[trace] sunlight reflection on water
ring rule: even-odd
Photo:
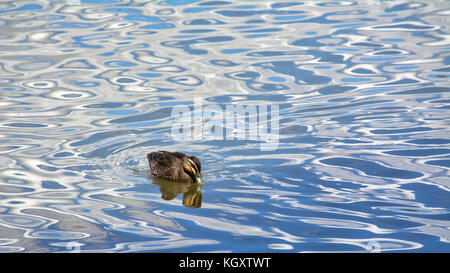
[[[95,5],[85,1],[13,1],[0,3],[0,223],[0,252],[70,252],[75,248],[82,252],[187,251],[251,252],[418,251],[447,252],[450,240],[449,154],[448,103],[450,60],[447,53],[449,44],[448,2],[353,1],[339,2],[307,1],[303,2],[189,1],[104,1]],[[279,143],[275,151],[262,151],[258,140],[176,140],[171,136],[172,110],[175,106],[193,107],[194,97],[202,97],[204,106],[213,105],[277,104],[279,108]],[[165,184],[150,177],[145,154],[158,149],[186,152],[201,158],[204,185],[192,188]]]

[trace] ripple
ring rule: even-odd
[[[44,225],[47,221],[44,220],[40,218],[30,216],[20,215],[15,215],[10,214],[6,215],[0,215],[0,223],[1,223],[8,226],[10,225],[16,227],[31,228],[35,228]]]
[[[311,218],[302,218],[304,219],[300,219],[300,221],[311,224],[319,225],[323,227],[332,228],[355,229],[367,230],[378,234],[388,233],[392,233],[392,230],[384,229],[378,227],[374,225],[366,223],[354,221],[339,219],[333,219]]]
[[[65,62],[65,63],[60,65],[59,68],[63,68],[80,69],[93,69],[97,68],[97,67],[91,64],[88,60],[82,59],[76,59]]]
[[[423,139],[415,139],[407,141],[406,142],[406,143],[419,144],[417,145],[428,144],[446,144],[450,143],[450,139],[436,138],[427,138]]]
[[[132,115],[125,117],[117,118],[110,120],[110,123],[126,123],[124,124],[140,122],[151,120],[153,120],[170,117],[170,114],[172,110],[169,108],[161,108],[163,109],[158,109],[150,111],[147,113],[136,115]],[[130,132],[126,131],[121,131],[119,132],[123,132],[119,134],[126,134]],[[102,139],[102,137],[99,138]],[[104,133],[107,134],[109,133]]]
[[[370,132],[374,134],[388,134],[386,135],[395,134],[402,134],[419,132],[423,132],[435,130],[436,129],[429,127],[425,127],[421,126],[419,127],[406,128],[398,129],[381,129],[371,130]]]
[[[404,207],[398,207],[400,206],[394,207],[389,207],[385,206],[383,207],[374,207],[374,209],[378,209],[388,211],[410,214],[431,214],[429,215],[437,214],[441,214],[448,213],[448,210],[440,208],[424,208]]]
[[[369,30],[376,30],[383,31],[381,30],[390,31],[409,31],[407,32],[416,31],[426,31],[435,30],[439,28],[436,26],[428,25],[424,23],[413,21],[402,21],[404,22],[399,22],[394,24],[378,25],[367,27],[363,27],[360,29]]]
[[[183,50],[190,54],[197,55],[203,55],[208,53],[208,51],[203,49],[195,49],[191,47],[194,45],[205,43],[214,43],[225,42],[229,41],[234,40],[234,38],[230,36],[211,36],[209,37],[199,38],[187,40],[177,41],[167,41],[160,43],[164,46],[182,49]]]
[[[4,194],[20,193],[24,193],[36,191],[33,188],[29,187],[20,186],[10,185],[6,185],[2,184],[1,186],[0,184],[0,192]]]
[[[304,11],[296,10],[286,10],[271,9],[267,10],[219,10],[215,12],[219,14],[226,17],[248,17],[256,15],[262,15],[266,14],[275,15],[283,15],[302,14],[303,12]]]
[[[150,251],[161,250],[180,249],[202,245],[216,245],[220,243],[220,242],[216,240],[204,239],[177,238],[172,239],[156,241],[152,241],[135,243],[127,243],[116,250],[124,250],[125,252],[130,251],[134,252],[135,251]]]
[[[138,84],[142,81],[136,78],[131,77],[127,77],[121,76],[122,77],[118,77],[111,79],[111,82],[118,85],[134,85]]]
[[[377,253],[378,252],[401,251],[421,249],[422,245],[411,241],[395,239],[387,238],[376,238],[368,240],[369,239],[349,239],[335,238],[331,238],[326,241],[326,243],[333,244],[337,244],[350,245],[357,246],[361,251],[366,253],[371,252]],[[316,252],[330,252],[326,250],[321,251]]]
[[[291,250],[295,248],[291,245],[287,244],[270,244],[269,243],[268,248],[275,250]]]
[[[40,81],[36,81],[26,82],[25,85],[26,86],[33,88],[42,89],[53,88],[57,86],[57,83],[54,81],[42,80]]]
[[[414,179],[423,176],[423,173],[412,171],[392,168],[384,166],[375,162],[353,158],[338,157],[329,158],[320,160],[318,161],[322,163],[333,166],[345,167],[358,170],[362,172],[367,175],[382,177],[393,178],[410,179]]]
[[[164,57],[157,56],[155,52],[151,51],[143,50],[136,50],[130,53],[133,54],[134,58],[135,59],[141,62],[152,64],[164,64],[169,63],[173,60],[172,59]]]
[[[196,76],[192,75],[187,75],[183,76],[176,76],[167,78],[167,81],[182,85],[189,86],[198,86],[202,84],[203,82],[201,79]]]
[[[448,129],[448,86],[447,27],[448,3],[417,2],[389,3],[378,8],[360,1],[318,2],[261,2],[176,0],[152,1],[143,0],[103,5],[38,4],[2,1],[0,13],[1,42],[0,85],[0,234],[0,252],[71,252],[79,246],[81,252],[146,252],[150,251],[223,252],[418,252],[446,252],[449,240],[448,171],[450,167]],[[260,151],[260,141],[200,138],[177,140],[171,136],[173,106],[191,106],[194,98],[203,97],[206,123],[210,106],[279,105],[278,148],[272,151]],[[183,151],[201,158],[204,183],[201,189],[154,182],[145,154],[155,150]],[[192,188],[196,197],[202,196],[202,205],[184,202]]]
[[[301,69],[294,63],[296,62],[288,61],[279,61],[275,62],[270,62],[254,64],[256,66],[260,66],[271,70],[278,73],[283,74],[290,76],[294,78],[297,84],[324,84],[328,83],[331,79],[327,77],[318,75],[314,72],[309,70]]]
[[[240,65],[239,64],[232,61],[227,60],[223,59],[219,59],[215,60],[211,60],[210,62],[215,65],[227,67],[234,66]]]
[[[238,72],[226,73],[225,76],[232,79],[234,79],[239,80],[244,82],[247,87],[253,90],[258,91],[272,91],[288,89],[286,88],[288,87],[282,84],[278,84],[266,83],[255,80],[260,77],[260,74],[256,72],[252,71],[236,71]]]
[[[441,160],[431,160],[424,162],[427,164],[438,166],[440,166],[450,168],[450,160],[443,159]]]
[[[391,93],[394,94],[402,95],[417,94],[422,94],[439,93],[450,92],[450,88],[442,87],[425,87],[427,88],[422,88],[404,91],[397,92]]]
[[[196,216],[196,217],[189,215],[184,214],[175,212],[166,212],[166,215],[174,217],[181,219],[189,220],[194,222],[198,225],[205,228],[226,232],[230,232],[230,233],[238,235],[257,236],[268,236],[273,234],[272,232],[264,231],[261,227],[246,225],[237,224],[233,222],[222,219],[214,219],[207,217]]]
[[[174,65],[162,65],[164,66],[159,66],[150,68],[148,69],[149,71],[162,72],[167,72],[178,73],[186,71],[186,69],[182,67]]]
[[[49,230],[36,230],[28,234],[29,237],[34,239],[38,239],[69,240],[73,240],[85,238],[89,236],[89,234],[87,234],[79,232],[72,232],[53,230],[55,231]]]
[[[51,44],[59,43],[60,41],[61,40],[55,39],[55,35],[56,36],[62,33],[63,32],[57,31],[48,31],[46,32],[37,32],[27,35],[25,41],[30,42],[36,43]]]
[[[450,153],[450,149],[410,149],[406,150],[400,150],[384,151],[383,153],[387,154],[400,156],[415,157],[423,157],[437,155],[441,155]]]
[[[47,97],[59,100],[71,100],[84,99],[95,96],[95,94],[91,92],[87,91],[63,90],[56,90],[46,94],[46,98]]]
[[[3,10],[2,13],[7,13],[21,11],[25,11],[40,10],[44,9],[42,8],[44,7],[38,4],[27,4],[20,6],[20,7]],[[15,6],[17,5],[12,5]]]
[[[131,22],[127,22],[126,21],[122,22],[119,22],[110,24],[104,27],[102,30],[109,30],[124,29],[129,28],[136,25],[136,23]]]
[[[187,20],[183,22],[183,24],[188,25],[222,25],[226,24],[225,22],[217,19],[206,19],[201,18],[203,19],[197,19]]]
[[[7,123],[0,125],[3,126],[9,127],[24,128],[37,128],[48,127],[48,125],[39,123],[23,122],[16,122],[14,123]]]

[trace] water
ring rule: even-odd
[[[164,1],[2,1],[0,8],[0,252],[7,252],[310,252],[403,252],[450,252],[450,203],[449,70],[449,3],[438,1],[397,1],[285,2],[168,0]],[[279,106],[279,137],[276,149],[263,151],[258,140],[192,139],[177,140],[170,134],[175,118],[170,115],[175,106],[193,107],[195,98],[201,98],[204,107],[215,104],[224,109],[228,105],[269,104]],[[204,184],[189,186],[157,181],[149,175],[146,153],[160,149],[183,152],[200,157]]]

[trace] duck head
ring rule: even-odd
[[[183,168],[186,173],[190,176],[195,183],[202,183],[201,174],[201,164],[198,158],[194,156],[190,157],[186,156],[183,161]]]

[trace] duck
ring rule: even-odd
[[[158,151],[147,154],[147,159],[148,159],[152,175],[158,178],[184,183],[202,183],[201,174],[201,165],[200,161],[197,157],[193,156],[187,156],[186,154],[179,152]]]

